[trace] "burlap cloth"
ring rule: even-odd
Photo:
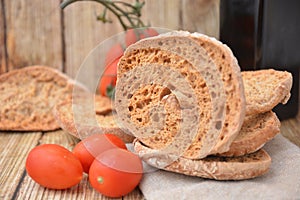
[[[204,179],[196,177],[192,177],[174,173],[158,170],[153,172],[145,173],[142,181],[140,184],[140,188],[144,196],[148,200],[156,200],[197,199],[219,199],[223,200],[230,199],[273,199],[300,199],[300,148],[289,141],[279,134],[273,140],[266,144],[264,148],[270,155],[272,159],[271,167],[268,173],[260,177],[248,180],[240,181],[219,181]]]

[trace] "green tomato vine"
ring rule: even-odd
[[[101,14],[97,16],[97,20],[98,20],[104,23],[112,23],[113,21],[108,18],[107,15],[107,11],[109,11],[116,16],[121,25],[124,30],[125,31],[129,29],[137,28],[146,27],[146,26],[141,19],[141,11],[146,2],[143,1],[135,0],[135,2],[131,4],[127,2],[123,1],[113,0],[65,0],[61,3],[60,7],[63,9],[69,5],[80,1],[93,1],[101,4],[105,7],[104,8]]]

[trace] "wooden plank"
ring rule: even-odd
[[[4,16],[5,18],[4,12],[4,8],[3,1],[0,1],[0,33],[0,74],[6,72],[6,63],[5,46],[5,29],[4,20],[5,22]]]
[[[106,200],[111,199],[102,195],[95,190],[91,188],[91,187],[88,181],[88,176],[84,174],[84,177],[82,181],[77,185],[69,189],[61,190],[53,190],[45,188],[41,186],[34,182],[31,178],[26,175],[22,184],[16,197],[16,199],[25,200],[30,200],[32,199],[41,200],[45,199],[58,200],[83,199],[93,199]]]
[[[5,4],[7,32],[7,40],[8,66],[9,70],[30,65],[47,65],[55,68],[62,69],[62,41],[61,37],[62,33],[61,18],[61,9],[59,8],[60,0],[52,0],[46,2],[42,0],[33,0],[29,1],[25,0],[4,0]]]
[[[164,28],[168,29],[175,30],[181,29],[181,0],[159,0],[161,1],[153,0],[145,0],[145,5],[142,11],[142,17],[143,21],[147,24],[149,24],[154,27]]]
[[[210,1],[204,0],[182,0],[182,22],[183,26],[182,28],[191,32],[198,32],[206,34],[214,37],[219,38],[219,29],[220,25],[219,14],[220,0],[214,0]]]
[[[63,146],[71,151],[74,147],[79,141],[79,139],[78,139],[73,136],[62,130],[58,130],[56,131],[48,132],[44,133],[42,138],[40,140],[40,144],[57,144]]]
[[[123,197],[123,200],[145,200],[145,198],[142,193],[137,187],[136,189],[126,196]]]
[[[10,199],[14,196],[14,192],[17,188],[20,181],[22,181],[23,175],[24,174],[26,158],[28,153],[33,147],[37,145],[41,136],[41,132],[31,133],[20,133],[4,132],[0,132],[0,166],[1,171],[0,176],[0,183],[1,187],[0,194],[0,199]]]
[[[84,2],[77,2],[70,5],[64,9],[65,42],[66,56],[65,64],[66,68],[66,73],[71,77],[75,78],[81,65],[86,57],[91,53],[92,49],[96,47],[99,43],[116,34],[123,31],[121,26],[115,17],[109,12],[107,13],[109,18],[113,20],[113,24],[104,24],[101,22],[96,20],[96,16],[102,12],[103,8],[101,4],[94,2],[90,2],[86,1]],[[96,60],[89,68],[89,69],[84,72],[85,79],[86,85],[90,85],[96,81],[98,81],[99,77],[95,76],[94,70],[96,70],[100,67],[98,62]],[[100,57],[105,55],[99,55]]]
[[[287,138],[292,142],[298,146],[300,147],[300,128],[299,123],[300,125],[300,120],[293,118],[294,119],[285,120],[281,122],[281,134]]]

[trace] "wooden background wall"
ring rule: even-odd
[[[98,44],[109,37],[122,31],[121,27],[114,17],[110,16],[115,23],[111,24],[104,24],[96,20],[96,15],[100,13],[103,8],[101,4],[89,1],[73,3],[62,11],[59,6],[62,0],[0,0],[0,65],[0,73],[31,65],[47,65],[59,69],[74,78],[78,69],[89,52]],[[146,4],[143,8],[142,17],[144,21],[152,26],[173,29],[181,29],[202,32],[212,36],[218,37],[219,31],[219,0],[145,0]]]

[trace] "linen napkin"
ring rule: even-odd
[[[264,149],[268,152],[272,159],[271,167],[268,173],[262,176],[253,179],[238,181],[220,181],[204,179],[197,177],[193,177],[165,171],[161,170],[151,170],[153,172],[145,173],[139,187],[146,199],[149,200],[190,199],[220,199],[224,200],[229,199],[270,199],[274,200],[279,199],[300,199],[300,148],[279,134],[271,141],[264,146]]]

